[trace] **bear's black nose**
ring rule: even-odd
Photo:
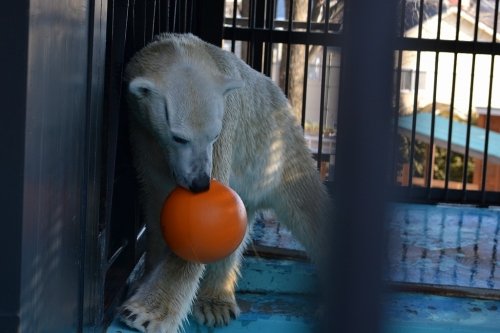
[[[210,177],[207,175],[201,175],[196,178],[193,181],[189,187],[189,190],[194,193],[198,193],[203,192],[209,190],[210,184]]]

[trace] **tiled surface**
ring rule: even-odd
[[[497,247],[500,234],[500,210],[450,206],[412,205],[394,205],[393,217],[389,225],[390,237],[389,257],[390,265],[390,277],[391,281],[421,283],[492,289],[500,289],[500,273],[499,269],[500,261],[497,257]]]
[[[388,253],[390,266],[388,279],[398,282],[422,283],[462,287],[483,288],[500,291],[500,258],[497,254],[498,243],[500,236],[500,209],[486,209],[460,206],[396,204],[392,206],[392,217],[388,224],[390,244]],[[288,230],[272,219],[257,221],[255,228],[255,244],[298,250],[303,249]]]

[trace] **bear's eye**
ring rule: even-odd
[[[187,144],[189,141],[185,139],[181,138],[177,136],[173,136],[173,140],[178,143],[181,144]]]

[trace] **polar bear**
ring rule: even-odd
[[[145,276],[137,289],[121,308],[121,320],[142,332],[178,333],[190,310],[197,321],[208,326],[224,326],[240,312],[235,299],[235,290],[242,253],[250,236],[248,231],[243,244],[230,256],[218,262],[206,265],[184,261],[167,250],[161,236],[159,219],[162,203],[173,188],[178,185],[195,192],[207,190],[212,177],[232,187],[242,198],[250,219],[257,211],[271,209],[305,247],[313,260],[320,254],[320,229],[325,217],[327,194],[305,142],[301,128],[292,114],[287,98],[271,79],[254,70],[233,54],[203,41],[191,34],[162,34],[141,50],[128,63],[125,74],[128,85],[128,97],[131,143],[134,163],[141,186],[141,199],[147,226],[148,244]]]

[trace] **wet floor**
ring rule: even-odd
[[[462,287],[483,288],[493,290],[500,290],[500,259],[497,254],[498,240],[500,236],[500,209],[490,209],[459,206],[402,204],[394,204],[392,208],[391,218],[388,224],[389,240],[389,266],[388,279],[395,282],[407,282]],[[254,227],[255,244],[297,250],[303,249],[287,229],[272,219],[259,219]]]
[[[399,282],[408,282],[492,289],[500,289],[500,273],[499,269],[500,262],[497,254],[498,240],[500,232],[500,210],[454,206],[414,205],[396,205],[389,225],[390,235],[389,257],[390,265],[390,279]]]

